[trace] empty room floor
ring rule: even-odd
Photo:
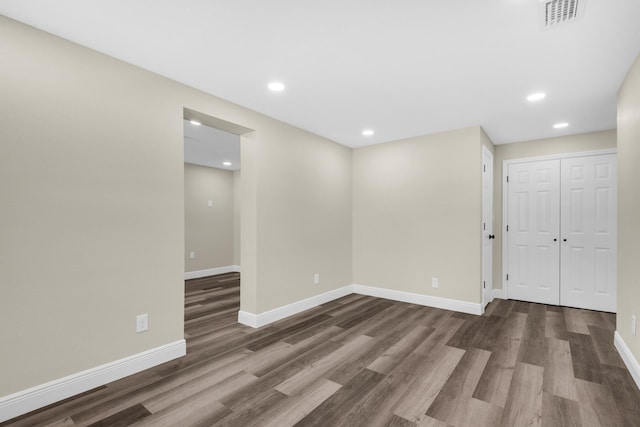
[[[614,314],[514,301],[494,300],[482,317],[353,294],[257,330],[236,323],[239,306],[239,274],[228,274],[186,281],[185,330],[188,350],[186,356],[2,424],[9,426],[206,426],[219,425],[242,426],[477,426],[640,426],[640,393],[613,346]]]

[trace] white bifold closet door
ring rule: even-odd
[[[559,305],[559,266],[560,195],[560,159],[513,164],[509,166],[508,177],[508,232],[506,233],[508,245],[508,298]]]
[[[614,312],[616,311],[616,154],[600,155],[510,164],[508,171],[509,181],[507,185],[507,252],[508,298]]]

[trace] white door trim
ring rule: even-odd
[[[483,153],[482,157],[483,173],[482,208],[483,224],[486,219],[487,223],[481,232],[482,236],[481,241],[482,267],[481,287],[482,303],[483,311],[486,306],[492,299],[492,294],[493,282],[492,278],[493,272],[492,266],[493,262],[493,245],[491,244],[489,249],[490,253],[489,256],[490,260],[488,268],[489,271],[485,271],[486,260],[485,259],[485,240],[490,234],[494,234],[493,223],[493,204],[494,196],[493,192],[494,174],[495,167],[494,164],[494,155],[487,147],[483,145]],[[488,193],[485,195],[485,174],[489,172],[489,186]],[[485,202],[488,195],[488,199],[489,218],[484,218],[485,210]],[[484,170],[485,166],[485,155],[490,161],[490,171]],[[486,280],[490,283],[485,283]]]
[[[573,158],[578,157],[595,156],[609,154],[617,154],[617,148],[609,149],[580,152],[565,153],[554,155],[548,155],[522,158],[503,160],[502,165],[502,217],[501,232],[503,237],[501,242],[502,248],[502,268],[501,281],[503,298],[509,299],[507,282],[506,278],[507,254],[508,250],[506,234],[506,223],[508,211],[507,202],[507,190],[506,181],[510,164],[539,161],[542,160],[551,160]]]

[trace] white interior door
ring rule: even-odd
[[[559,305],[559,265],[560,175],[560,160],[540,161],[510,164],[508,168],[507,215],[508,230],[507,235],[507,247],[508,298]]]
[[[617,199],[616,176],[616,154],[562,159],[562,191],[561,222],[562,238],[561,261],[561,286],[560,301],[562,305],[614,312],[616,311],[616,258],[616,214]]]
[[[493,154],[485,147],[483,147],[483,204],[482,257],[483,263],[482,272],[483,288],[482,293],[483,307],[487,305],[491,300],[492,284],[492,260],[494,236],[493,231],[493,211],[492,207],[493,201]]]

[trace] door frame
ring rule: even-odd
[[[502,298],[509,299],[506,267],[508,264],[508,234],[506,230],[508,209],[507,205],[508,199],[508,193],[506,183],[508,174],[509,166],[513,164],[549,160],[559,160],[578,157],[596,156],[610,154],[617,154],[617,147],[610,149],[590,151],[563,153],[551,155],[547,155],[503,160],[502,165],[502,179],[501,183],[502,203],[502,215],[500,227],[503,237],[501,242],[502,250],[502,263],[501,274]]]
[[[482,276],[481,280],[482,308],[483,313],[487,305],[493,298],[493,258],[494,246],[492,241],[489,255],[490,259],[488,271],[485,271],[485,261],[484,240],[487,234],[495,234],[494,225],[494,215],[493,211],[495,171],[495,156],[487,147],[483,145],[482,157],[483,173],[482,208],[483,223],[484,223],[485,199],[485,190],[484,185],[485,173],[490,173],[488,205],[489,211],[489,218],[486,219],[487,222],[482,231],[482,242],[481,246],[482,262]],[[490,158],[491,163],[489,171],[484,170],[485,166],[485,154]],[[485,227],[489,229],[487,231]],[[490,283],[485,283],[487,281]]]

